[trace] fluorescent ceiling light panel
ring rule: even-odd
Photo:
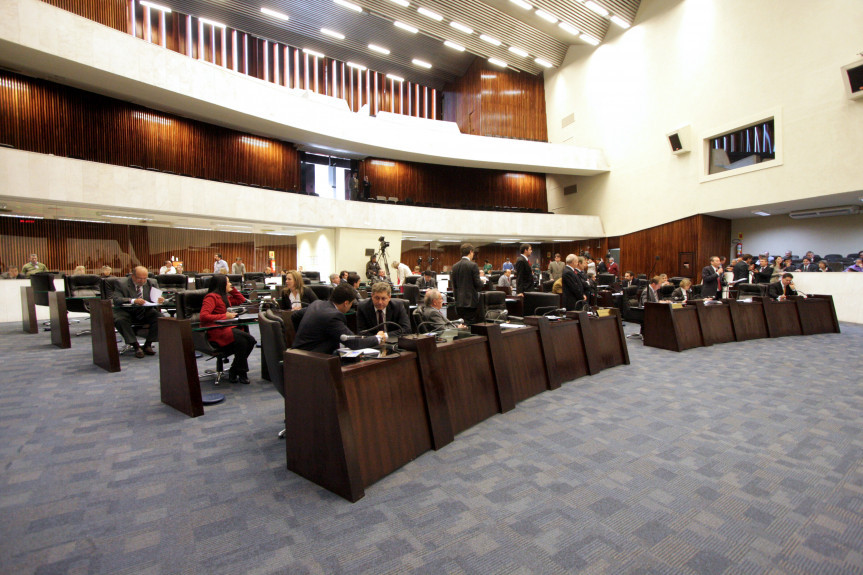
[[[81,222],[88,223],[109,223],[103,220],[95,220],[75,218],[58,218],[58,220],[63,221]]]
[[[527,57],[529,56],[528,52],[527,52],[522,49],[512,46],[511,45],[508,49],[509,51],[522,57]]]
[[[158,10],[167,13],[172,13],[171,8],[164,6],[145,0],[141,0],[139,3],[143,6],[146,6],[152,9]]]
[[[41,216],[26,215],[16,214],[8,214],[2,213],[4,214],[0,214],[0,216],[4,217],[24,219],[45,219]]]
[[[592,0],[588,0],[585,4],[586,7],[595,13],[601,15],[599,16],[608,17],[610,13],[607,9],[601,6]]]
[[[312,50],[313,49],[304,48],[302,51],[310,56],[312,56],[320,58],[324,58],[326,56],[325,55],[319,52]]]
[[[228,227],[233,228],[241,228],[250,229],[253,227],[250,225],[243,225],[223,224],[213,224],[224,228]]]
[[[443,20],[443,16],[434,12],[423,7],[419,7],[417,11],[421,14],[427,17],[439,22]]]
[[[394,21],[394,25],[397,27],[407,31],[414,34],[418,33],[418,29],[405,23],[398,21]]]
[[[392,74],[387,74],[386,77],[392,80],[399,82],[403,82],[405,78]]]
[[[146,221],[150,221],[154,218],[123,215],[98,214],[103,217],[119,219],[141,220]]]
[[[465,51],[465,47],[453,42],[446,40],[448,41],[444,41],[444,45],[450,48],[460,51]]]
[[[558,21],[557,17],[541,9],[537,9],[535,12],[536,15],[545,20],[553,24],[557,23]]]
[[[412,63],[415,65],[428,69],[432,68],[432,64],[415,58],[416,59],[412,59]]]
[[[289,21],[289,16],[285,14],[268,8],[262,7],[261,10],[262,13],[284,21]]]
[[[580,32],[577,28],[566,22],[562,21],[557,25],[565,31],[574,36],[578,36]]]
[[[533,8],[532,5],[522,0],[510,0],[510,2],[518,6],[523,9],[527,10],[531,10]]]
[[[450,26],[466,34],[471,34],[475,31],[471,28],[458,22],[453,21],[450,22]]]
[[[268,142],[245,136],[242,136],[240,139],[241,142],[251,145],[259,147],[270,147]]]
[[[331,30],[327,28],[322,28],[321,27],[320,32],[325,35],[342,40],[346,37],[342,34],[338,32]]]
[[[335,3],[340,5],[344,7],[355,11],[359,13],[363,11],[361,7],[346,0],[334,0]]]
[[[752,212],[754,215],[763,216],[769,216],[772,215],[768,213],[763,211],[754,211]]]
[[[541,58],[536,58],[535,61],[538,65],[548,68],[550,68],[554,66],[549,62],[548,61]]]
[[[390,161],[380,160],[371,160],[371,164],[382,166],[390,167],[394,167],[395,163]]]
[[[463,240],[455,239],[441,239],[437,241],[443,243],[459,243]]]
[[[591,36],[585,34],[581,34],[580,38],[587,43],[594,46],[598,45],[600,42],[599,40]]]
[[[363,65],[351,62],[346,62],[346,65],[349,67],[360,70],[360,71],[364,71],[368,68],[367,67]]]
[[[623,29],[627,29],[631,27],[629,23],[618,16],[614,15],[616,16],[611,16],[610,20],[615,24],[618,26]]]
[[[385,55],[389,55],[390,54],[390,50],[386,48],[373,44],[369,44],[368,47],[371,50]]]
[[[503,61],[493,57],[492,57],[488,59],[489,62],[495,65],[502,67],[507,67],[508,65],[507,63]]]
[[[207,19],[203,18],[199,18],[199,22],[206,25],[210,25],[219,28],[226,28],[226,25],[222,23]]]
[[[200,231],[212,231],[212,228],[191,227],[181,226],[173,226],[173,229],[197,230]]]
[[[391,0],[392,2],[397,4],[403,7],[409,7],[410,3],[406,0]]]
[[[486,42],[496,46],[500,46],[502,43],[501,41],[493,37],[484,34],[480,34],[480,39]]]

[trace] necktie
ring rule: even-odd
[[[717,291],[718,289],[717,295],[720,295],[722,290],[721,285],[721,274],[719,269],[715,270],[718,276],[717,281]]]
[[[380,325],[384,323],[383,312],[382,310],[377,310],[377,319],[378,325]]]
[[[138,299],[143,299],[143,288],[142,286],[138,286],[137,289],[137,294],[136,294]]]

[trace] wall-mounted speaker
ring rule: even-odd
[[[863,98],[863,60],[842,67],[843,82],[845,87],[846,95],[849,99],[859,99]]]
[[[687,153],[691,151],[691,127],[688,125],[668,133],[666,136],[671,147],[671,150],[674,155],[678,155]]]

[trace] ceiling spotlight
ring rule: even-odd
[[[446,40],[448,41],[444,41],[444,45],[450,48],[454,49],[458,51],[465,51],[465,47],[453,42]]]
[[[586,7],[597,14],[604,17],[608,17],[610,13],[607,9],[601,6],[592,0],[588,0],[585,4]]]
[[[553,15],[541,9],[537,9],[535,12],[536,15],[545,20],[553,24],[557,23],[558,19]]]
[[[554,66],[549,62],[548,61],[541,58],[536,58],[534,61],[538,64],[544,67],[549,68],[550,68]]]
[[[371,50],[385,55],[389,55],[391,53],[389,49],[373,44],[369,44],[368,47]]]
[[[450,21],[450,26],[467,34],[471,34],[475,31],[473,29],[467,26],[457,22],[453,21],[451,23]]]
[[[501,41],[493,37],[488,36],[484,34],[480,34],[480,39],[486,42],[496,46],[500,46],[502,43]]]
[[[527,57],[529,56],[528,52],[527,52],[522,49],[512,46],[511,45],[508,49],[509,51],[522,57]]]
[[[417,11],[421,14],[434,20],[439,21],[443,21],[443,16],[425,8],[419,7]]]
[[[338,32],[325,28],[321,28],[320,31],[323,34],[340,40],[344,40],[345,36],[342,34]]]
[[[531,10],[533,8],[532,5],[522,0],[510,0],[510,2],[518,6],[523,9],[527,10]]]
[[[355,11],[359,13],[363,11],[361,7],[346,0],[334,0],[335,3],[340,5],[344,7]]]
[[[629,23],[618,16],[614,15],[616,16],[611,16],[610,20],[615,24],[618,26],[623,29],[627,29],[631,27]]]
[[[562,21],[557,25],[565,31],[574,36],[578,36],[580,32],[579,30],[567,22]]]
[[[285,14],[268,8],[262,7],[261,10],[262,13],[284,21],[289,21],[289,16]]]
[[[325,55],[319,52],[312,50],[313,49],[304,48],[302,51],[307,55],[319,58],[323,58],[326,56]]]
[[[599,40],[591,36],[585,34],[581,34],[581,39],[587,43],[594,46],[597,46],[600,42]]]
[[[488,59],[488,61],[493,64],[500,67],[507,67],[508,65],[507,63],[503,61],[493,57],[492,57]]]
[[[418,29],[405,23],[398,21],[394,21],[394,25],[397,27],[407,31],[414,34],[418,33]]]
[[[428,69],[432,68],[432,64],[418,59],[412,59],[412,63],[415,65]]]

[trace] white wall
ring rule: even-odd
[[[790,249],[792,253],[801,256],[810,250],[821,256],[830,253],[839,253],[845,255],[863,250],[863,213],[859,215],[827,217],[798,220],[792,219],[787,215],[732,220],[732,238],[738,238],[738,234],[743,234],[743,250],[754,255],[760,253],[783,254]]]
[[[561,69],[546,73],[546,95],[550,141],[559,143],[572,136],[580,144],[605,149],[611,173],[593,178],[548,176],[549,209],[561,207],[568,213],[601,214],[607,235],[624,234],[696,214],[863,189],[863,171],[859,167],[859,152],[863,147],[863,102],[846,100],[839,67],[854,61],[862,47],[863,3],[859,0],[816,2],[809,0],[714,0],[643,1],[634,26],[596,48],[572,46]],[[780,112],[784,163],[778,167],[701,183],[702,160],[699,143],[716,128],[776,109]],[[665,134],[683,125],[691,125],[694,152],[673,157]],[[562,131],[561,119],[574,112],[576,124]],[[561,188],[577,182],[579,193],[564,197]]]
[[[327,229],[316,232],[297,234],[297,267],[302,266],[304,271],[319,271],[322,280],[326,281],[329,275],[335,271],[336,249],[335,230]]]
[[[370,258],[364,255],[367,248],[373,248],[378,251],[380,243],[377,239],[382,236],[391,244],[387,249],[388,261],[390,265],[400,257],[402,240],[402,232],[392,230],[370,229],[342,228],[335,230],[336,244],[336,273],[342,270],[356,271],[364,281],[366,265]],[[392,279],[394,270],[390,267],[389,272]],[[379,260],[379,265],[383,263]]]

